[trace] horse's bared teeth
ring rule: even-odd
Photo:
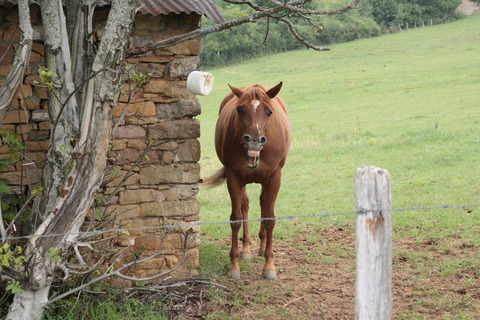
[[[249,157],[253,157],[255,158],[259,156],[260,152],[261,151],[253,150],[248,150],[248,153],[247,153]]]

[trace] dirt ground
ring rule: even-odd
[[[355,240],[352,226],[339,227],[317,231],[308,225],[306,231],[299,233],[295,242],[276,240],[275,255],[279,281],[265,281],[260,279],[264,259],[256,256],[249,262],[248,271],[242,272],[242,280],[223,280],[222,284],[227,286],[231,291],[220,298],[211,299],[203,304],[201,313],[209,318],[254,319],[354,319],[355,269]],[[399,241],[394,239],[393,260],[393,314],[395,319],[480,319],[480,270],[474,262],[478,262],[480,248],[454,239],[441,239],[449,243],[441,243],[429,240],[422,242],[407,238]],[[225,246],[225,242],[218,245]]]

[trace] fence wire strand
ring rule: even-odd
[[[34,235],[11,237],[0,237],[0,242],[11,240],[17,240],[37,238],[43,238],[65,236],[69,235],[70,236],[92,236],[110,233],[124,233],[132,231],[146,231],[167,229],[197,227],[207,225],[212,225],[227,224],[249,222],[259,222],[271,220],[279,221],[280,220],[288,220],[308,218],[315,218],[348,215],[354,215],[364,213],[366,211],[347,211],[349,212],[329,213],[323,213],[299,215],[278,216],[271,218],[263,218],[221,221],[216,221],[206,222],[198,221],[181,224],[176,224],[150,227],[128,228],[120,228],[105,230],[100,230],[80,232],[70,233],[63,233],[40,235]],[[400,212],[426,210],[451,209],[462,208],[471,208],[480,207],[480,204],[474,204],[470,205],[445,205],[426,207],[410,207],[408,208],[377,210],[381,212]]]

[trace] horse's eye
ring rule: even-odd
[[[241,114],[244,113],[245,113],[246,110],[244,106],[238,106],[237,108],[237,112]]]
[[[265,112],[267,116],[271,116],[273,112],[271,109],[267,108]]]

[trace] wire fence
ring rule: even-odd
[[[99,230],[69,233],[60,233],[40,235],[34,235],[11,237],[0,237],[0,242],[11,240],[22,240],[36,238],[44,238],[64,236],[93,236],[111,233],[126,233],[136,231],[146,231],[172,229],[181,228],[198,227],[204,225],[216,225],[249,222],[259,222],[271,220],[279,221],[280,220],[288,220],[310,218],[330,217],[334,216],[355,215],[364,212],[358,211],[346,211],[348,212],[328,213],[323,213],[299,215],[278,216],[271,218],[263,218],[221,221],[198,221],[179,224],[147,227],[129,228],[117,228],[105,230]],[[380,211],[389,211],[393,213],[400,212],[426,210],[453,209],[462,209],[480,207],[480,204],[456,205],[448,205],[444,205],[434,206],[414,207],[385,210],[377,210]]]

